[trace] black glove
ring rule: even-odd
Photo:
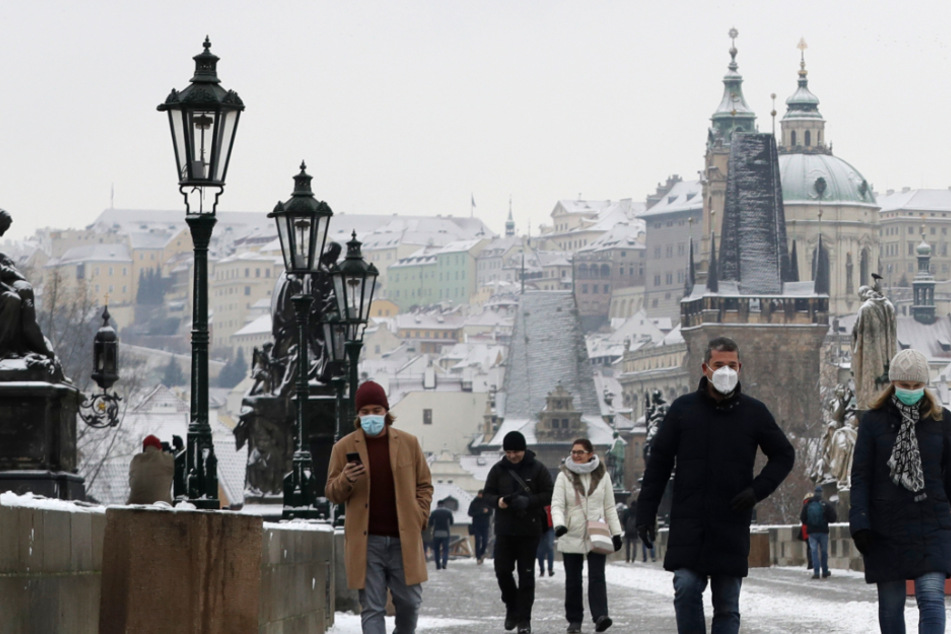
[[[613,535],[612,538],[615,552],[619,551],[622,547],[623,543],[620,535]]]
[[[529,498],[524,495],[516,495],[509,503],[512,508],[516,510],[524,510],[528,508],[529,502]]]
[[[644,546],[649,549],[653,547],[656,534],[656,529],[651,525],[637,525],[637,534]]]
[[[561,525],[554,527],[554,531],[555,537],[560,537],[566,534],[568,531],[567,527],[562,525]]]
[[[758,501],[752,488],[748,487],[735,496],[730,503],[732,510],[739,512],[747,511],[753,508]]]
[[[854,544],[861,554],[866,555],[869,551],[873,541],[873,535],[870,529],[862,529],[853,534],[852,537]]]

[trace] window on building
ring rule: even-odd
[[[659,274],[654,276],[654,286],[660,286],[661,282],[661,278]]]
[[[606,293],[610,293],[610,287],[608,284],[604,284],[606,285],[603,285],[603,293],[608,294]]]
[[[427,408],[423,410],[423,425],[432,425],[433,420],[432,413],[432,409]]]

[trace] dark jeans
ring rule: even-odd
[[[933,571],[915,579],[915,594],[919,612],[918,634],[943,634],[945,630],[946,615],[945,610],[944,590],[945,574]],[[879,621],[882,634],[905,634],[904,610],[906,595],[905,580],[878,583],[879,611]]]
[[[820,576],[820,566],[822,574],[829,573],[828,562],[828,551],[829,533],[815,533],[809,535],[808,540],[814,572],[816,576]]]
[[[563,558],[566,576],[565,585],[565,610],[566,618],[569,623],[582,623],[584,615],[583,604],[583,589],[582,572],[585,555],[577,553],[563,553]],[[608,615],[608,610],[605,577],[605,569],[606,555],[594,553],[587,553],[588,567],[588,602],[591,613],[592,620],[596,621],[599,617]]]
[[[450,537],[434,537],[433,541],[434,553],[434,561],[435,559],[437,569],[446,568],[448,562],[448,558]]]
[[[483,526],[473,525],[473,533],[475,540],[475,555],[477,559],[481,559],[484,557],[488,541],[489,525]]]
[[[550,529],[541,535],[536,554],[541,573],[544,569],[545,560],[548,564],[548,570],[550,573],[553,569],[554,557],[554,531]]]
[[[632,535],[628,536],[626,534],[624,538],[625,546],[625,556],[626,562],[636,561],[637,553],[637,539],[636,535]]]
[[[708,582],[708,577],[683,568],[675,570],[673,582],[675,592],[674,603],[678,634],[693,634],[705,632],[703,601],[703,594]],[[710,575],[709,580],[711,587],[713,608],[714,612],[710,634],[738,634],[740,622],[739,600],[742,578],[723,575]]]
[[[508,613],[512,614],[518,622],[529,622],[531,618],[535,586],[534,562],[540,536],[496,535],[494,553],[494,567],[501,594],[501,598],[506,607]],[[513,573],[517,568],[518,584],[516,585]]]

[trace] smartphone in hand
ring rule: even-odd
[[[362,461],[358,452],[350,452],[346,454],[346,459],[348,463],[362,464]]]

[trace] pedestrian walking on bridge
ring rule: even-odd
[[[727,337],[710,340],[701,369],[703,374],[697,391],[677,398],[671,405],[653,442],[637,506],[638,533],[645,546],[653,546],[657,510],[676,461],[667,548],[663,567],[674,572],[674,606],[679,634],[696,634],[705,630],[702,595],[708,583],[711,587],[713,607],[712,633],[737,634],[740,623],[739,601],[742,579],[747,576],[753,506],[770,495],[788,475],[795,461],[795,451],[763,402],[742,393],[739,378],[741,367],[737,343]],[[759,447],[768,461],[754,478],[754,465]]]
[[[360,385],[355,394],[354,407],[357,413],[356,430],[340,439],[332,449],[324,495],[334,504],[346,503],[345,524],[345,563],[348,588],[359,590],[363,634],[385,634],[385,617],[388,589],[392,596],[396,614],[395,634],[415,634],[422,595],[422,582],[428,579],[421,532],[427,525],[433,491],[429,467],[416,436],[393,428],[395,418],[389,411],[389,404],[383,388],[375,382],[367,381]]]
[[[601,521],[611,534],[614,552],[622,547],[622,527],[618,516],[611,478],[604,465],[595,452],[589,438],[580,438],[573,441],[570,454],[565,460],[556,479],[552,501],[552,515],[558,550],[562,553],[565,570],[565,611],[568,633],[581,633],[584,614],[582,572],[586,558],[588,566],[588,603],[596,632],[604,632],[614,623],[609,615],[605,577],[606,553],[593,550],[591,523]]]
[[[518,628],[518,634],[532,634],[531,619],[535,595],[535,582],[534,565],[538,544],[543,528],[547,523],[544,507],[551,502],[553,484],[549,471],[527,447],[524,436],[517,430],[504,435],[503,443],[504,457],[492,467],[487,477],[484,492],[486,502],[496,507],[494,561],[495,572],[506,610],[504,628],[509,631]],[[517,585],[513,573],[516,569],[518,577]]]
[[[945,632],[946,615],[944,586],[951,571],[951,415],[926,388],[930,375],[927,358],[917,350],[907,349],[896,353],[888,367],[889,384],[861,418],[853,456],[849,518],[851,535],[864,560],[866,582],[877,584],[879,604],[879,623],[882,634],[905,634],[904,610],[907,580],[913,580],[919,615],[919,634],[932,634]]]

